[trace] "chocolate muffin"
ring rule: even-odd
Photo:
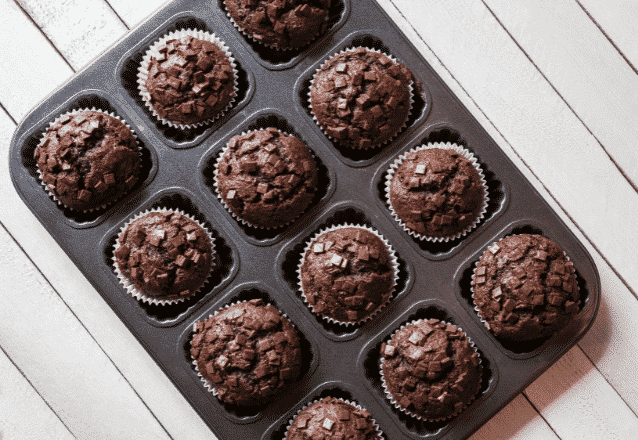
[[[388,141],[404,127],[411,109],[413,76],[408,68],[385,55],[365,48],[357,48],[334,56],[329,60],[316,72],[310,90],[310,101],[312,113],[320,126],[328,136],[341,146],[359,149],[365,149],[381,145]]]
[[[212,317],[195,323],[190,353],[207,387],[213,388],[221,401],[235,405],[246,406],[262,403],[285,385],[295,380],[299,374],[302,360],[299,338],[292,324],[272,305],[265,305],[262,299],[255,299],[222,309]]]
[[[126,194],[136,183],[141,165],[141,157],[135,137],[129,128],[121,120],[99,111],[91,110],[82,110],[66,114],[54,121],[46,131],[34,154],[42,181],[49,193],[65,206],[80,211],[94,210],[109,204]]]
[[[579,310],[579,291],[572,262],[568,260],[561,248],[554,241],[539,235],[522,234],[506,237],[488,247],[477,263],[472,281],[473,295],[474,301],[485,324],[495,336],[514,341],[527,341],[549,336],[566,326],[575,317]]]
[[[380,440],[381,436],[378,427],[367,410],[358,408],[350,403],[333,397],[327,397],[313,403],[301,411],[294,419],[286,434],[285,440],[327,439],[326,440],[348,439],[355,440]]]
[[[431,147],[438,144],[431,145],[410,151],[399,159],[400,163],[395,171],[390,171],[391,181],[386,187],[386,194],[394,217],[406,230],[421,239],[428,239],[438,241],[451,238],[457,238],[472,229],[484,214],[487,204],[487,188],[478,164],[471,161],[460,153],[463,149],[456,146]]]
[[[362,227],[352,227],[342,226],[324,233],[313,239],[305,252],[299,271],[300,283],[304,299],[310,306],[313,312],[325,318],[341,323],[358,323],[373,315],[389,301],[396,282],[397,272],[397,264],[393,252],[378,235]]]
[[[383,343],[381,347],[381,366],[383,383],[387,396],[395,406],[418,418],[433,421],[446,419],[459,413],[473,400],[480,387],[482,370],[478,353],[474,350],[465,334],[457,326],[444,323],[436,319],[414,321],[396,332],[388,343]]]
[[[205,282],[211,271],[212,259],[211,238],[203,228],[193,220],[179,212],[173,211],[147,212],[131,221],[119,235],[114,253],[115,265],[125,286],[135,296],[146,301],[155,300],[174,302],[188,297],[196,293]]]
[[[149,51],[150,59],[143,62],[141,71],[146,73],[141,75],[140,92],[147,103],[160,119],[179,125],[190,125],[208,122],[219,116],[234,99],[236,80],[233,61],[213,42],[203,38],[206,35],[212,39],[212,35],[201,33],[202,38],[196,38],[191,35],[184,35],[186,31],[181,33],[179,38],[170,38],[156,48]]]
[[[331,0],[223,0],[230,16],[240,30],[255,40],[266,45],[281,49],[288,49],[302,47],[311,42],[316,36],[325,31],[328,25],[328,17]]]
[[[238,218],[255,227],[274,228],[290,223],[303,213],[313,199],[317,184],[317,169],[315,161],[309,149],[300,139],[280,132],[273,127],[232,137],[218,162],[215,172],[217,193],[229,210]]]

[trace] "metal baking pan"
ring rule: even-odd
[[[281,439],[288,422],[302,406],[316,398],[329,395],[355,400],[370,411],[388,439],[459,439],[468,437],[566,352],[583,336],[594,320],[600,301],[600,280],[593,260],[578,240],[470,114],[374,0],[335,0],[328,32],[305,49],[290,51],[267,50],[242,35],[228,20],[221,1],[176,0],[167,4],[34,108],[21,123],[12,140],[9,159],[12,179],[19,195],[215,433],[221,439],[250,438]],[[509,234],[525,232],[540,233],[558,242],[574,262],[582,298],[580,314],[566,329],[551,339],[522,344],[506,344],[489,334],[473,310],[470,288],[471,268],[489,244]],[[243,409],[221,404],[199,381],[190,360],[189,345],[193,323],[230,302],[261,297],[283,311],[300,331],[305,362],[301,378],[265,406]],[[423,85],[424,99],[416,99],[407,129],[386,147],[362,151],[348,151],[337,148],[313,122],[306,102],[311,76],[323,61],[345,47],[365,46],[385,51],[407,65]],[[70,109],[92,107],[114,112],[127,121],[138,134],[143,153],[144,170],[135,188],[123,199],[107,209],[84,214],[59,207],[46,194],[37,180],[33,151],[49,122]],[[383,395],[378,368],[379,346],[402,324],[417,318],[434,318],[458,324],[476,344],[485,370],[478,398],[458,416],[443,422],[420,422],[394,409]],[[311,149],[319,164],[319,190],[310,208],[290,226],[274,230],[260,230],[242,226],[223,208],[212,188],[212,171],[217,156],[230,137],[249,129],[272,126],[300,137]],[[461,144],[478,158],[488,179],[490,202],[484,220],[464,238],[447,243],[422,242],[409,237],[393,219],[384,201],[384,178],[391,162],[400,154],[425,142],[449,142]],[[400,265],[400,279],[390,304],[371,320],[361,325],[344,328],[317,318],[302,302],[295,275],[305,243],[321,228],[346,222],[366,224],[378,230],[396,250]],[[143,52],[159,37],[177,28],[195,28],[213,32],[228,45],[238,64],[240,89],[235,105],[225,116],[210,125],[185,131],[164,126],[155,120],[138,98],[135,76]],[[142,304],[130,296],[119,283],[111,265],[112,249],[119,229],[129,218],[145,209],[159,206],[183,210],[207,226],[215,236],[219,267],[197,296],[177,305],[164,307]]]

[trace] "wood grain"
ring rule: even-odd
[[[638,431],[638,418],[622,401],[618,394],[604,381],[579,349],[575,347],[537,379],[525,392],[562,440],[580,440],[584,438],[598,439],[602,438],[633,439]]]
[[[6,355],[0,350],[0,376],[2,380],[0,384],[0,439],[6,440],[15,439],[40,439],[44,438],[64,440],[74,437],[57,416],[18,370]]]
[[[549,425],[539,416],[537,412],[523,395],[518,395],[515,399],[498,413],[474,434],[468,440],[490,440],[499,439],[522,440],[558,440],[559,438],[551,429]]]
[[[502,25],[571,108],[603,146],[634,186],[638,186],[638,149],[633,147],[634,139],[638,138],[638,125],[635,120],[638,109],[638,76],[577,3],[572,0],[525,0],[514,2],[503,0],[483,0]],[[567,25],[556,17],[570,17]],[[634,21],[638,20],[638,14],[630,18]],[[553,148],[563,148],[556,144]]]
[[[0,12],[2,10],[3,24],[0,28],[0,40],[6,42],[10,41],[13,43],[0,45],[0,69],[2,76],[0,83],[0,102],[7,110],[15,120],[21,120],[33,106],[53,91],[56,86],[72,75],[73,71],[56,51],[15,2],[11,0],[0,0]]]
[[[113,9],[126,24],[130,30],[144,19],[169,1],[143,0],[138,0],[133,2],[128,0],[109,0],[109,4]]]
[[[127,32],[126,27],[104,0],[69,0],[62,2],[46,2],[35,0],[18,0],[21,6],[48,37],[66,60],[75,70],[79,70],[104,50]]]
[[[636,72],[638,68],[638,42],[635,37],[638,33],[638,2],[631,0],[608,0],[604,1],[596,0],[576,0],[592,18],[614,45],[617,49],[628,61]]]

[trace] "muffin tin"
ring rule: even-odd
[[[167,4],[37,106],[21,123],[12,140],[9,159],[12,179],[19,195],[220,439],[245,438],[281,439],[286,426],[297,410],[318,397],[332,396],[355,401],[370,411],[387,439],[408,438],[415,439],[466,438],[517,395],[582,337],[595,318],[600,300],[600,280],[593,260],[577,239],[470,114],[374,0],[335,0],[328,32],[305,49],[290,51],[268,49],[243,36],[226,17],[222,0],[176,0]],[[557,336],[531,343],[513,344],[497,340],[483,325],[473,309],[470,287],[472,267],[489,244],[508,234],[540,233],[556,241],[574,262],[581,294],[581,309],[575,320]],[[201,383],[191,363],[189,351],[193,323],[231,302],[261,297],[285,313],[300,332],[305,358],[301,378],[267,404],[252,408],[237,408],[220,403]],[[408,66],[423,85],[424,99],[416,99],[407,128],[386,147],[362,151],[338,149],[321,131],[311,118],[306,100],[311,77],[322,62],[345,47],[366,46],[387,52]],[[64,209],[53,202],[38,183],[33,151],[49,122],[70,109],[92,107],[118,114],[137,132],[143,152],[143,169],[138,182],[129,194],[108,209],[85,213]],[[401,325],[418,318],[437,318],[460,326],[476,344],[485,371],[478,397],[458,416],[443,422],[420,422],[393,408],[383,393],[378,367],[380,345]],[[319,188],[310,208],[288,227],[267,230],[245,227],[226,211],[214,193],[211,173],[220,150],[232,136],[247,130],[272,126],[301,138],[311,148],[319,167]],[[385,205],[385,177],[391,163],[405,151],[426,142],[454,142],[471,151],[479,159],[488,183],[490,202],[484,219],[466,237],[445,243],[421,241],[405,233]],[[300,297],[296,272],[305,244],[321,228],[344,223],[365,224],[380,232],[396,250],[399,262],[399,280],[390,303],[369,322],[347,327],[329,323],[312,314]],[[239,67],[239,93],[234,107],[214,123],[191,130],[172,129],[155,120],[137,95],[136,72],[143,53],[155,40],[174,29],[194,28],[213,32],[228,45]],[[153,207],[176,208],[190,214],[212,232],[217,250],[217,270],[196,296],[173,306],[155,306],[139,302],[130,296],[119,283],[112,266],[112,249],[120,227],[136,214]]]

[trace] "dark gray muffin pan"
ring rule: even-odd
[[[388,439],[461,439],[470,435],[578,342],[593,322],[600,300],[600,277],[589,253],[471,115],[374,0],[335,0],[331,13],[329,30],[306,48],[287,52],[264,48],[240,33],[226,17],[222,0],[175,0],[162,8],[53,93],[27,115],[13,137],[9,157],[12,179],[19,195],[220,439],[282,439],[288,422],[301,407],[315,399],[330,395],[355,401],[370,411]],[[470,286],[473,265],[491,242],[516,233],[538,233],[557,241],[575,264],[581,295],[580,314],[565,330],[551,338],[526,344],[509,344],[494,337],[481,322],[473,308]],[[264,406],[239,408],[223,404],[203,387],[192,365],[189,352],[192,324],[231,302],[261,297],[285,313],[301,334],[304,357],[302,376]],[[416,98],[407,129],[385,147],[361,151],[341,150],[321,132],[308,111],[307,96],[312,75],[322,62],[344,48],[364,46],[384,51],[408,66],[423,86],[424,97]],[[116,113],[136,131],[142,148],[144,170],[132,192],[107,209],[83,213],[60,207],[45,193],[37,178],[33,152],[48,124],[65,111],[88,107]],[[401,325],[418,318],[437,318],[460,326],[474,342],[481,357],[484,373],[480,392],[468,408],[458,416],[443,422],[420,422],[393,408],[383,394],[379,371],[379,347]],[[270,126],[298,136],[311,148],[319,167],[319,189],[309,209],[291,225],[273,230],[244,227],[227,212],[215,195],[212,176],[216,159],[229,138],[244,131]],[[479,160],[488,181],[490,201],[484,220],[465,237],[445,244],[414,240],[393,219],[384,201],[385,177],[390,164],[405,151],[426,142],[454,142],[470,150]],[[297,286],[297,269],[305,244],[319,229],[345,223],[363,224],[378,230],[397,251],[401,275],[390,303],[369,322],[351,327],[336,326],[316,317],[304,304]],[[189,130],[172,129],[155,120],[137,95],[136,72],[143,54],[156,39],[173,30],[191,28],[213,32],[228,45],[238,65],[239,92],[233,108],[212,124]],[[119,283],[112,266],[112,251],[118,232],[130,217],[153,207],[180,209],[206,225],[216,239],[217,269],[196,296],[174,306],[152,306],[132,298]]]

